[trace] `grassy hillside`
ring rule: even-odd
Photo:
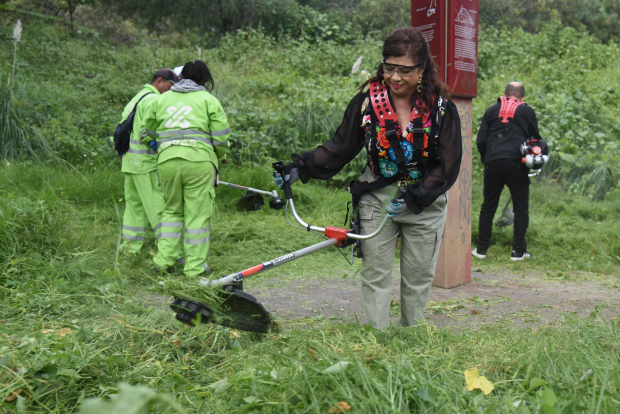
[[[106,141],[124,105],[159,66],[172,67],[200,56],[214,69],[217,97],[222,101],[234,132],[230,161],[220,172],[227,181],[271,190],[270,161],[310,148],[329,138],[351,96],[380,60],[380,41],[373,37],[346,42],[310,41],[292,36],[270,37],[264,31],[249,29],[224,36],[219,44],[194,44],[181,34],[159,38],[138,33],[133,47],[117,47],[93,36],[67,33],[66,28],[26,19],[17,52],[13,79],[13,14],[0,15],[0,123],[3,127],[0,178],[0,412],[104,413],[121,412],[177,412],[207,413],[254,412],[337,412],[336,403],[347,402],[353,412],[495,412],[526,413],[613,412],[620,400],[618,322],[598,317],[599,306],[583,321],[565,314],[556,324],[525,332],[502,324],[459,333],[423,325],[413,329],[368,330],[355,323],[313,319],[281,322],[281,330],[261,337],[213,326],[183,329],[171,316],[161,295],[197,288],[195,282],[181,277],[162,278],[153,271],[154,238],[151,233],[140,255],[119,255],[123,179],[117,160]],[[541,129],[555,149],[548,179],[533,183],[529,239],[536,261],[510,263],[511,228],[496,232],[487,262],[474,261],[475,269],[524,273],[545,269],[549,278],[566,279],[606,275],[608,289],[620,289],[620,197],[617,150],[618,86],[618,48],[612,43],[605,45],[588,35],[552,22],[538,34],[489,28],[481,32],[479,98],[474,101],[474,125],[510,79],[523,81],[528,91],[528,101],[538,112]],[[217,275],[230,273],[318,241],[314,235],[289,227],[282,211],[236,212],[233,205],[242,192],[228,188],[217,188],[217,208],[212,225],[211,265]],[[339,188],[362,168],[354,164],[330,183],[295,184],[296,200],[304,217],[320,225],[338,225],[343,222],[348,194]],[[333,248],[281,267],[268,277],[271,284],[279,277],[298,278],[327,273],[338,278],[356,273]],[[464,371],[475,366],[496,388],[490,395],[466,390]],[[475,159],[472,222],[475,230],[481,195],[480,165]],[[262,282],[259,275],[245,284],[249,290]],[[362,56],[360,71],[351,75],[351,67]]]
[[[25,23],[21,41],[17,44],[16,77],[10,90],[4,89],[3,97],[14,96],[7,103],[16,109],[11,112],[33,140],[45,138],[41,150],[51,147],[53,155],[87,167],[105,155],[107,164],[112,159],[106,138],[116,123],[123,106],[158,67],[173,67],[199,57],[205,59],[214,70],[217,95],[228,114],[233,131],[231,161],[258,165],[313,147],[329,138],[340,121],[344,108],[358,86],[374,72],[380,59],[380,41],[371,37],[342,44],[332,41],[310,42],[294,37],[272,38],[263,31],[250,29],[227,35],[216,45],[186,45],[182,38],[142,37],[139,46],[117,47],[86,34],[82,37],[59,34],[56,28],[32,20]],[[616,120],[620,114],[620,103],[617,98],[620,53],[616,44],[603,45],[594,37],[551,20],[537,35],[518,30],[488,28],[480,32],[479,96],[474,102],[474,133],[486,107],[493,103],[508,81],[519,80],[526,85],[529,104],[536,109],[542,133],[553,150],[548,172],[570,191],[599,199],[618,187],[620,164],[617,151],[619,127]],[[3,86],[13,70],[14,45],[12,41],[13,15],[3,14],[0,27],[0,75]],[[357,174],[364,162],[359,162],[346,169],[335,181],[347,182]],[[362,62],[358,72],[351,74],[352,66],[361,56]],[[515,44],[514,37],[524,40]]]

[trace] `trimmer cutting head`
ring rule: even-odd
[[[506,227],[514,223],[514,212],[509,208],[511,207],[507,206],[503,209],[502,214],[498,220],[496,221],[496,225],[501,228]]]
[[[190,326],[194,326],[198,323],[209,323],[213,318],[213,310],[209,307],[203,304],[183,299],[177,299],[169,306],[176,313],[176,319],[185,324]]]
[[[252,191],[249,191],[237,201],[236,206],[236,211],[253,211],[260,210],[264,204],[263,196]]]
[[[277,210],[282,209],[286,204],[286,200],[282,198],[278,197],[270,200],[269,203],[270,208]]]
[[[217,311],[203,304],[183,299],[176,299],[170,307],[173,311],[177,312],[176,319],[185,324],[191,326],[195,326],[197,322],[204,323],[212,323],[232,328],[250,332],[261,333],[267,333],[272,321],[271,316],[254,296],[238,290],[234,290],[231,292],[221,292],[220,294],[224,299]]]

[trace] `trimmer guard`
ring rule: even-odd
[[[173,311],[177,312],[176,319],[185,324],[191,326],[196,326],[196,323],[212,323],[240,330],[258,333],[268,333],[272,320],[270,315],[254,296],[238,290],[233,290],[233,292],[221,292],[220,295],[225,299],[216,313],[209,307],[203,304],[183,299],[176,299],[170,307]]]
[[[240,330],[259,333],[268,333],[272,320],[270,315],[264,307],[260,304],[256,298],[249,294],[235,289],[232,293],[222,292],[221,295],[226,298],[221,306],[222,311],[217,313],[215,317],[218,324]]]
[[[252,191],[249,191],[237,201],[236,206],[236,211],[253,211],[260,210],[264,204],[263,196]]]

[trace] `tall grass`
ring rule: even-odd
[[[50,146],[37,128],[29,122],[23,107],[31,104],[24,88],[20,83],[20,78],[13,79],[12,87],[7,86],[4,77],[0,76],[0,158],[11,159],[29,156],[36,158],[40,156],[48,157],[51,153]]]

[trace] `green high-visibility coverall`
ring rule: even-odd
[[[230,130],[225,113],[218,99],[206,91],[177,92],[172,89],[152,102],[145,123],[147,134],[144,143],[156,138],[158,151],[158,169],[165,201],[165,206],[158,234],[158,252],[153,260],[158,268],[165,269],[173,265],[182,245],[184,249],[185,264],[184,273],[188,276],[196,276],[210,271],[207,261],[210,241],[210,219],[214,209],[215,192],[214,187],[218,165],[218,160],[224,157],[229,146],[228,141]]]
[[[129,150],[122,156],[122,171],[125,177],[124,187],[125,199],[125,207],[122,232],[124,241],[122,246],[123,250],[129,253],[136,253],[142,248],[148,224],[158,233],[159,226],[164,206],[164,200],[157,174],[157,152],[141,141],[142,137],[146,136],[144,125],[144,117],[150,104],[161,94],[153,85],[145,84],[142,89],[125,107],[121,121],[125,120],[136,104],[144,95],[149,94],[142,99],[137,107],[131,136]]]

